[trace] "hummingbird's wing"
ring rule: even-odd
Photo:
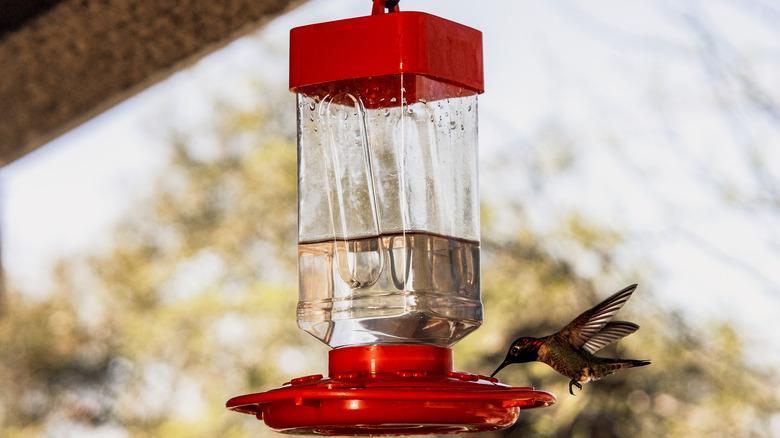
[[[622,307],[632,295],[637,286],[633,284],[616,293],[589,310],[584,312],[562,329],[560,333],[570,344],[575,349],[580,349],[592,338],[597,335]]]
[[[590,338],[581,348],[589,353],[593,354],[610,344],[638,330],[639,326],[631,322],[619,321],[610,321],[598,333]]]

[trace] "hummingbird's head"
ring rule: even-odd
[[[510,347],[505,359],[501,365],[491,374],[491,378],[502,369],[508,365],[516,363],[522,363],[536,361],[538,358],[538,351],[542,344],[540,339],[529,337],[521,337],[514,341]]]

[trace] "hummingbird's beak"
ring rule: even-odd
[[[496,374],[502,369],[511,363],[508,359],[506,360],[504,360],[504,362],[489,376],[492,377]]]

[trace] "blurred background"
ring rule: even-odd
[[[502,383],[551,391],[560,398],[553,407],[523,412],[514,428],[485,435],[567,437],[685,436],[780,437],[780,30],[780,5],[772,1],[526,1],[404,0],[400,9],[428,12],[483,31],[486,93],[479,98],[484,326],[454,346],[456,370],[482,374],[492,373],[517,335],[548,335],[600,300],[633,282],[641,286],[618,318],[637,322],[642,329],[599,354],[652,360],[652,365],[587,384],[575,398],[567,394],[567,380],[539,362],[512,366],[501,372]],[[233,396],[272,389],[295,377],[326,372],[327,347],[297,328],[295,96],[287,90],[288,34],[291,27],[370,14],[368,0],[312,0],[57,138],[36,151],[0,169],[2,243],[5,289],[0,298],[0,437],[274,436],[261,421],[225,410],[224,403]]]

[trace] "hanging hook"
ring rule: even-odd
[[[391,12],[397,12],[400,10],[398,5],[401,0],[373,0],[372,15],[375,15],[384,13],[386,9]]]

